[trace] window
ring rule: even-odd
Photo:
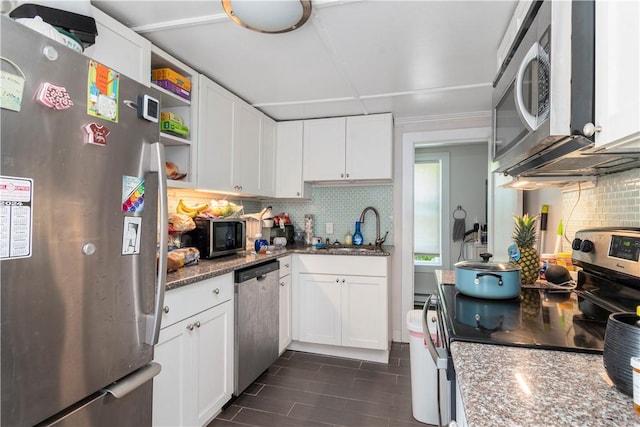
[[[414,265],[431,266],[437,266],[442,265],[442,203],[445,163],[449,159],[446,154],[434,154],[420,153],[419,148],[416,152],[414,170]]]

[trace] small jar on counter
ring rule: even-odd
[[[540,277],[545,280],[545,273],[549,265],[553,265],[557,263],[556,256],[553,254],[541,254],[540,259]]]
[[[559,253],[555,254],[556,258],[556,264],[559,265],[563,266],[568,269],[567,270],[571,271],[575,270],[574,269],[572,262],[572,255],[573,254],[564,252],[565,253]]]
[[[344,245],[345,245],[349,246],[352,245],[352,236],[350,232],[348,230],[344,237]]]

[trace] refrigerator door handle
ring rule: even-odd
[[[167,186],[164,145],[160,141],[150,145],[151,149],[151,172],[158,172],[158,178],[159,220],[159,244],[160,252],[156,284],[156,294],[154,306],[154,315],[147,317],[147,329],[145,339],[146,343],[152,345],[157,344],[159,337],[163,309],[167,270],[167,257],[163,255],[162,249],[168,247],[168,205]]]
[[[115,382],[109,386],[102,389],[101,391],[111,394],[115,398],[121,398],[133,391],[153,378],[161,372],[161,365],[155,362],[151,362],[136,371],[135,371],[122,379]]]

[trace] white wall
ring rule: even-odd
[[[413,286],[414,274],[412,265],[405,273],[403,266],[403,258],[412,257],[412,240],[403,236],[403,230],[406,225],[403,209],[402,179],[405,166],[413,169],[413,158],[409,161],[403,158],[403,137],[406,133],[430,131],[440,131],[476,128],[490,128],[491,120],[490,112],[459,116],[447,116],[427,118],[418,118],[414,121],[407,119],[395,122],[394,131],[394,239],[395,248],[391,268],[392,273],[391,284],[391,317],[393,336],[394,341],[408,342],[408,333],[405,323],[406,311],[412,308],[413,300]],[[411,291],[404,294],[403,289],[407,288],[410,283]]]
[[[539,253],[553,253],[556,240],[558,226],[560,221],[563,216],[563,203],[561,191],[557,188],[545,188],[538,190],[524,192],[524,212],[530,215],[539,215],[543,204],[549,205],[549,209],[547,221],[547,230],[544,237],[544,247],[539,247]],[[538,220],[538,242],[539,246],[541,237],[540,228],[540,221]]]

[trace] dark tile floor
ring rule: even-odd
[[[393,343],[389,364],[384,364],[291,351],[287,351],[239,397],[214,420],[207,427],[248,425],[281,427],[292,426],[350,426],[367,427],[382,426],[386,427],[425,426],[412,418],[410,375],[409,344]]]

